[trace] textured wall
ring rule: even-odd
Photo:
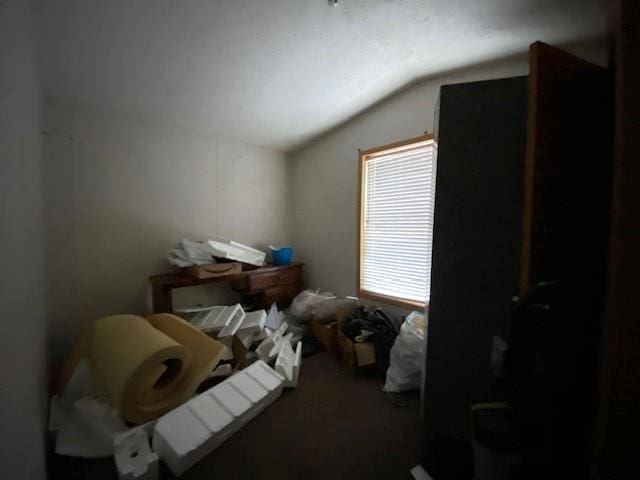
[[[168,271],[165,255],[183,236],[194,240],[217,237],[235,240],[262,248],[287,241],[286,217],[287,185],[285,156],[280,152],[218,137],[202,135],[190,130],[171,127],[108,111],[91,109],[58,101],[48,100],[45,111],[45,146],[49,257],[56,280],[53,286],[56,359],[64,354],[80,330],[96,317],[114,313],[145,313],[150,309],[148,275]],[[174,296],[177,304],[193,301],[233,300],[226,286],[219,285],[211,288],[178,290]]]
[[[16,0],[0,1],[0,263],[3,273],[0,282],[0,333],[3,343],[0,353],[0,436],[3,440],[0,452],[0,478],[13,479],[45,479],[44,430],[47,399],[47,367],[45,277],[43,254],[40,127],[40,94],[38,86],[29,3]]]

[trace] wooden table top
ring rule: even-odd
[[[291,262],[290,264],[281,266],[269,265],[259,267],[243,264],[243,271],[239,273],[224,275],[203,279],[197,278],[185,271],[180,270],[163,274],[153,275],[148,278],[153,286],[169,288],[177,288],[217,282],[238,280],[250,275],[255,275],[265,273],[270,273],[304,265],[302,262]]]

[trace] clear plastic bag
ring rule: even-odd
[[[390,356],[390,365],[387,371],[386,380],[383,390],[389,392],[397,392],[411,390],[420,388],[425,360],[425,318],[420,312],[412,312],[404,321],[391,349]]]
[[[292,302],[289,310],[291,314],[305,321],[310,319],[318,306],[322,301],[335,298],[331,292],[322,292],[319,290],[314,291],[310,290],[305,290],[297,295]]]
[[[317,304],[314,314],[314,319],[321,324],[327,324],[349,316],[353,310],[360,306],[360,303],[358,299],[354,297],[336,297],[327,299],[326,299]]]

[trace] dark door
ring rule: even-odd
[[[428,318],[427,356],[423,396],[424,432],[423,461],[433,478],[471,478],[469,409],[474,403],[494,401],[496,395],[490,360],[492,336],[508,334],[510,323],[510,299],[518,290],[522,205],[522,180],[525,148],[527,77],[520,77],[445,86],[441,87],[437,147],[436,188],[432,266],[432,284]]]
[[[602,345],[603,349],[600,370],[600,386],[596,457],[596,479],[640,479],[640,464],[638,457],[640,442],[638,431],[640,424],[640,318],[638,304],[640,288],[640,150],[640,3],[636,0],[613,0],[611,4],[613,31],[613,67],[615,71],[615,149],[613,171],[612,217],[607,292]]]
[[[583,478],[588,467],[590,450],[593,440],[596,373],[602,322],[610,212],[610,178],[612,143],[611,85],[609,71],[537,41],[531,46],[528,97],[527,149],[524,179],[523,238],[520,274],[521,293],[525,294],[542,282],[548,283],[542,296],[514,317],[514,343],[519,354],[516,370],[518,390],[517,410],[523,425],[523,443],[532,461],[525,470],[539,472],[532,478]]]
[[[608,233],[612,136],[611,91],[610,75],[608,71],[541,42],[536,42],[530,46],[530,68],[527,113],[527,151],[525,163],[524,191],[523,238],[520,278],[521,290],[525,291],[539,281],[557,279],[581,284],[581,291],[587,296],[593,292],[601,292]]]

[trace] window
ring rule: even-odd
[[[361,297],[410,308],[423,308],[429,299],[433,218],[435,183],[433,138],[430,134],[417,138],[360,152],[360,166],[359,285],[358,293]]]

